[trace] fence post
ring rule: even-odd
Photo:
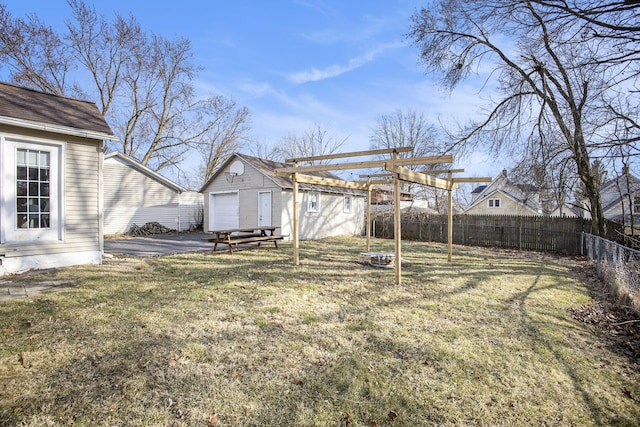
[[[519,251],[522,251],[522,222],[520,221],[518,221],[519,225],[518,229],[519,231],[518,239],[519,243]]]

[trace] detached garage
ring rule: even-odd
[[[236,153],[227,159],[202,188],[204,200],[203,230],[208,231],[252,227],[273,226],[279,229],[279,234],[291,237],[293,230],[293,184],[291,179],[277,176],[274,169],[287,166],[286,164]],[[299,239],[310,240],[341,235],[362,235],[365,226],[364,221],[365,194],[359,190],[332,187],[322,185],[300,184]],[[329,178],[338,178],[330,173],[324,172],[313,175]]]
[[[150,222],[157,222],[168,228],[183,231],[202,226],[202,195],[196,192],[187,190],[175,183],[127,156],[119,152],[114,152],[105,156],[104,163],[104,234],[117,234],[126,233],[134,224],[140,226]]]

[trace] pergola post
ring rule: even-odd
[[[366,252],[370,251],[371,227],[371,204],[372,188],[371,179],[367,179],[367,196],[366,225]]]
[[[400,202],[400,183],[399,174],[395,173],[394,176],[394,229],[395,251],[395,281],[396,285],[401,284],[401,225]],[[398,153],[394,151],[392,155],[394,161],[398,159]]]
[[[447,216],[448,238],[448,262],[452,262],[452,251],[453,229],[453,219],[452,196],[453,192],[452,189],[453,183],[452,176],[452,172],[448,172],[448,180],[450,184],[450,188],[448,190],[448,205]]]
[[[300,265],[299,254],[299,198],[298,189],[297,172],[293,172],[291,176],[292,176],[293,186],[293,249],[294,265]],[[298,163],[294,161],[294,167],[298,167]]]

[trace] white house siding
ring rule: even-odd
[[[63,178],[61,200],[63,227],[61,240],[52,241],[0,244],[0,257],[1,261],[0,274],[24,271],[33,268],[45,268],[79,264],[101,264],[102,243],[99,236],[100,222],[99,190],[100,186],[100,153],[101,141],[92,140],[68,136],[61,136],[44,132],[0,126],[0,133],[5,132],[24,135],[26,140],[32,138],[64,143],[64,156],[62,168]]]
[[[185,231],[202,226],[203,222],[203,194],[193,191],[188,191],[180,194],[179,212],[180,216],[180,226],[179,231]]]
[[[258,220],[258,207],[257,203],[259,191],[272,191],[272,226],[281,227],[280,217],[275,209],[276,206],[280,206],[281,200],[281,189],[275,183],[251,166],[245,163],[245,172],[241,175],[227,178],[226,172],[229,167],[221,172],[218,178],[214,180],[210,185],[203,190],[203,194],[204,212],[210,212],[210,194],[234,191],[238,191],[239,197],[239,227],[250,227],[257,226]],[[203,220],[203,230],[210,230],[209,219],[209,215],[205,214]]]
[[[104,161],[104,234],[115,234],[127,232],[133,224],[141,226],[149,222],[157,222],[171,229],[178,229],[180,219],[179,198],[179,193],[115,158],[111,158]]]
[[[534,216],[538,216],[539,214],[528,208],[521,203],[519,203],[502,193],[497,192],[485,197],[474,206],[466,211],[465,214],[474,215],[511,215]],[[489,207],[489,199],[500,199],[500,207]]]
[[[309,192],[300,190],[298,197],[299,201],[299,223],[298,231],[300,240],[312,240],[335,236],[354,235],[358,236],[363,234],[365,217],[364,211],[365,207],[365,198],[352,196],[352,213],[344,213],[344,194],[320,193],[320,208],[318,212],[307,212],[307,203]],[[284,191],[282,202],[282,224],[285,224],[281,232],[291,238],[293,234],[293,191]]]

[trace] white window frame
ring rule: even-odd
[[[350,195],[345,195],[343,201],[343,213],[352,213],[353,209],[353,197]]]
[[[501,199],[499,198],[492,198],[488,199],[488,207],[492,209],[499,208],[501,208]]]
[[[314,192],[308,192],[307,197],[307,212],[313,212],[311,213],[319,212],[320,210],[320,193],[318,192],[312,191]],[[314,205],[315,202],[315,207]]]
[[[64,191],[64,167],[63,163],[65,148],[65,143],[15,135],[1,135],[0,139],[2,162],[2,226],[0,234],[0,242],[5,243],[32,242],[44,241],[48,242],[62,240],[64,233],[63,209]],[[48,228],[18,228],[17,219],[17,201],[16,188],[17,184],[16,167],[18,149],[45,151],[50,152],[50,220]]]
[[[640,191],[636,191],[638,192],[635,192],[632,198],[632,213],[635,214],[640,214]]]

